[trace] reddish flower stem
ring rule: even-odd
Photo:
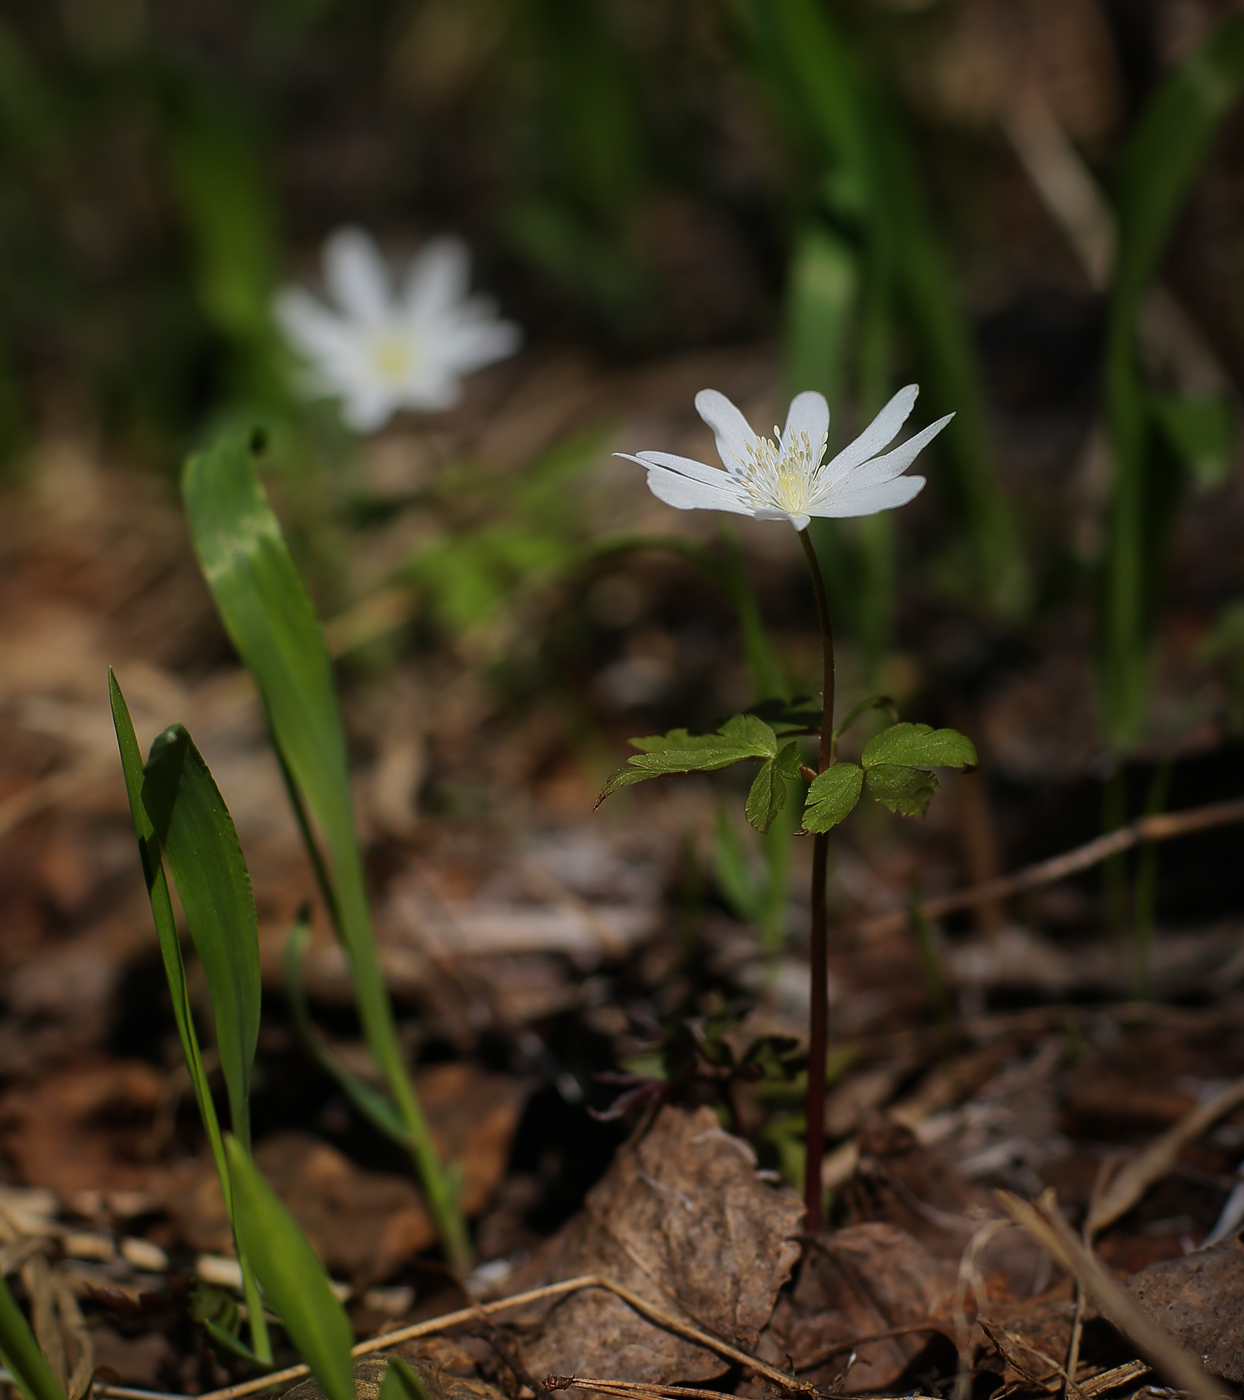
[[[814,835],[811,899],[809,1059],[806,1110],[805,1195],[806,1210],[804,1228],[809,1235],[819,1232],[823,1223],[821,1176],[824,1150],[824,1112],[826,1081],[828,1022],[828,956],[826,894],[828,859],[828,832]],[[823,641],[823,710],[817,772],[824,772],[834,759],[832,738],[835,691],[834,641],[824,580],[814,546],[806,528],[798,533],[812,577]]]

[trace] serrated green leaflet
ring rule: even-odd
[[[596,806],[621,787],[664,774],[714,771],[750,758],[771,759],[778,753],[777,739],[772,729],[755,715],[737,715],[723,723],[715,734],[692,736],[684,729],[671,730],[665,735],[635,738],[628,741],[641,752],[628,758],[628,765],[614,773],[602,788]]]
[[[233,1131],[246,1143],[249,1138],[248,1096],[259,1025],[261,991],[257,919],[250,879],[230,814],[206,765],[184,726],[174,725],[156,737],[145,765],[141,796],[186,913],[187,923],[207,979],[215,1023],[217,1049],[230,1103]]]
[[[0,1275],[0,1356],[25,1400],[66,1400],[65,1392],[41,1350],[5,1279]]]
[[[433,1400],[418,1371],[401,1357],[391,1356],[381,1387],[379,1400]]]
[[[787,798],[786,782],[799,776],[801,760],[797,742],[791,741],[782,747],[775,758],[765,760],[757,773],[745,803],[745,813],[749,822],[762,833],[768,832],[776,816],[785,806]]]
[[[853,763],[842,762],[833,765],[817,776],[810,785],[804,809],[804,830],[813,833],[826,832],[839,823],[852,811],[859,799],[862,788],[863,770]]]
[[[979,762],[973,743],[956,730],[945,728],[934,730],[931,726],[904,722],[892,726],[876,736],[865,746],[861,761],[865,770],[882,764],[914,765],[924,767],[974,767]]]
[[[937,775],[925,769],[901,765],[881,763],[867,768],[867,785],[870,796],[897,814],[923,818],[930,802],[939,785]]]
[[[324,838],[328,861],[312,856],[325,880],[325,897],[350,961],[358,1008],[368,1045],[388,1084],[432,1214],[455,1267],[467,1268],[470,1254],[466,1231],[407,1072],[376,947],[354,819],[346,750],[328,650],[310,598],[287,549],[277,521],[251,463],[246,437],[230,433],[209,451],[190,458],[183,476],[183,491],[195,552],[231,641],[259,685],[273,738],[308,845],[316,844],[301,806],[306,806]]]
[[[352,1358],[353,1331],[342,1306],[332,1292],[326,1272],[299,1225],[263,1177],[240,1142],[231,1135],[226,1138],[226,1151],[235,1200],[237,1233],[266,1294],[280,1317],[288,1336],[330,1400],[354,1400]]]

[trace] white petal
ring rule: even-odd
[[[323,255],[325,283],[331,295],[341,308],[355,318],[369,322],[382,319],[388,310],[391,294],[388,269],[374,241],[361,229],[351,227],[335,231],[326,242]]]
[[[431,319],[445,314],[464,300],[468,292],[470,259],[466,243],[455,237],[445,237],[434,240],[423,247],[412,263],[406,277],[402,298],[405,310],[415,320]]]
[[[433,368],[413,380],[402,389],[400,396],[401,406],[420,411],[439,411],[454,407],[463,398],[460,380],[456,375]]]
[[[952,413],[933,423],[892,451],[857,466],[849,475],[834,482],[826,481],[824,473],[814,498],[814,506],[825,500],[831,501],[890,481],[902,475],[923,449],[954,418]]]
[[[907,386],[896,393],[863,433],[834,457],[823,470],[823,479],[834,482],[839,481],[859,464],[873,457],[893,440],[912,411],[919,391],[915,384]]]
[[[441,357],[459,373],[467,373],[515,354],[522,342],[522,329],[514,322],[490,320],[459,325],[447,333],[442,342],[434,347],[433,354]]]
[[[359,386],[345,395],[342,410],[343,418],[352,429],[361,433],[373,432],[384,426],[392,416],[398,406],[390,395],[370,386]]]
[[[754,446],[757,436],[742,413],[726,396],[715,390],[705,389],[696,394],[695,405],[700,417],[713,430],[719,455],[727,470],[733,473],[744,470],[749,460],[748,449]]]
[[[747,515],[753,514],[749,505],[745,505],[726,489],[673,473],[653,466],[648,472],[648,487],[655,496],[667,504],[679,509],[710,509]]]
[[[319,361],[346,352],[354,340],[351,324],[328,309],[302,289],[292,287],[281,290],[274,301],[273,312],[279,326],[293,348],[308,359]]]
[[[819,517],[842,518],[865,516],[904,505],[916,496],[926,483],[926,479],[919,476],[900,476],[894,480],[865,486],[857,490],[849,487],[830,494],[827,500],[811,506],[812,513]]]
[[[824,440],[828,429],[830,415],[827,400],[817,391],[804,391],[796,396],[791,402],[782,436],[782,445],[784,452],[799,434],[806,433],[814,453]]]
[[[705,508],[750,515],[754,512],[750,500],[745,501],[735,480],[726,472],[692,460],[658,452],[645,452],[638,455],[619,453],[613,454],[636,462],[647,469],[649,489],[662,501],[679,509]]]

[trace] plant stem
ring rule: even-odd
[[[811,899],[809,1062],[806,1110],[805,1206],[804,1230],[809,1234],[818,1234],[823,1222],[821,1177],[824,1148],[824,1108],[826,1085],[828,1014],[828,965],[826,891],[828,860],[828,832],[814,835]],[[824,772],[834,758],[832,741],[835,679],[834,644],[827,597],[820,562],[806,528],[798,533],[811,572],[823,641],[823,708],[817,772]]]

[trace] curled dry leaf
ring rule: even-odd
[[[797,1232],[804,1210],[793,1192],[768,1185],[757,1177],[751,1147],[723,1131],[710,1107],[689,1113],[667,1106],[645,1136],[623,1148],[607,1174],[588,1195],[582,1211],[509,1284],[511,1293],[581,1274],[604,1274],[661,1308],[751,1353],[771,1314],[777,1294],[799,1254]],[[527,1362],[533,1374],[612,1376],[652,1384],[710,1379],[728,1368],[720,1357],[649,1322],[619,1298],[602,1290],[588,1290],[563,1299],[546,1312],[543,1333],[526,1347]]]

